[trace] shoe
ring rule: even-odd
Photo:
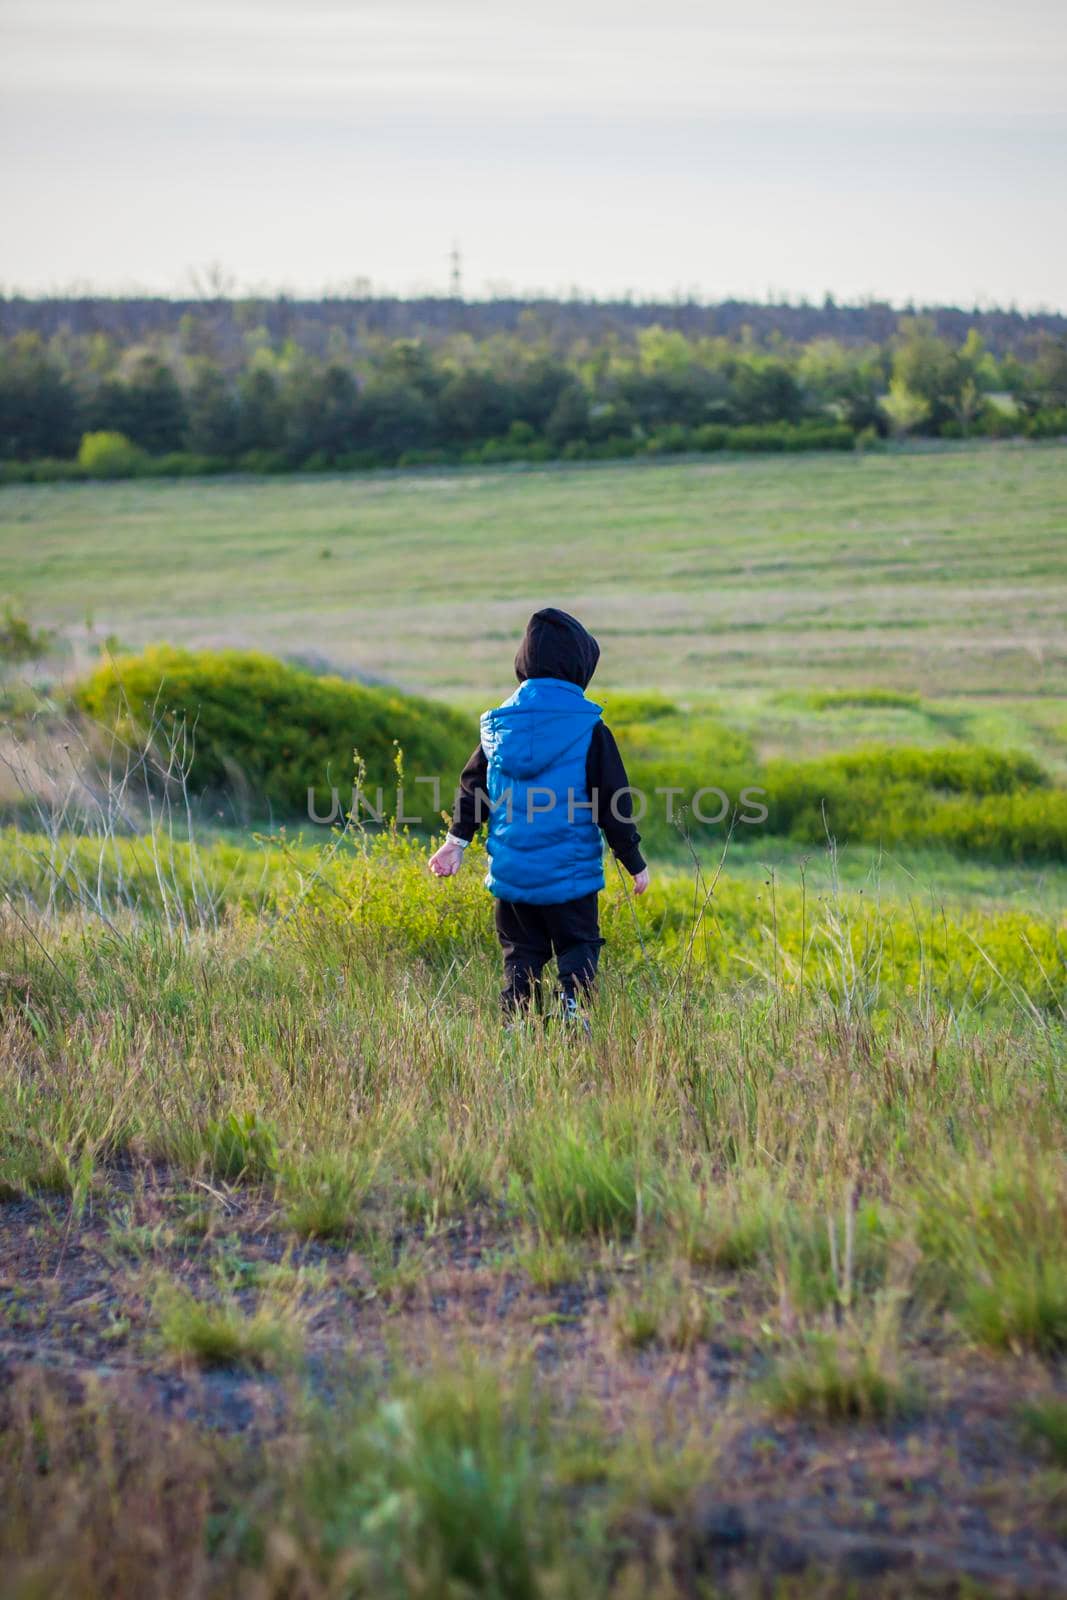
[[[584,1014],[576,997],[572,994],[565,994],[560,997],[563,1019],[566,1025],[580,1031],[586,1038],[591,1037],[591,1027],[588,1017]]]

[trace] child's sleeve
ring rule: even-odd
[[[480,743],[466,764],[461,774],[457,790],[450,829],[450,835],[466,842],[472,840],[478,828],[488,816],[487,783],[487,759]]]
[[[598,722],[591,737],[586,766],[587,785],[595,806],[594,815],[611,849],[625,869],[635,876],[644,869],[646,864],[639,848],[640,835],[633,820],[633,809],[628,776],[614,736],[605,724]]]

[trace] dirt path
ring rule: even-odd
[[[324,1396],[387,1376],[391,1362],[423,1360],[464,1346],[487,1362],[532,1358],[554,1413],[578,1416],[592,1405],[608,1438],[650,1423],[689,1461],[705,1452],[706,1482],[678,1503],[635,1518],[633,1535],[643,1542],[669,1521],[695,1587],[701,1580],[825,1568],[865,1586],[892,1578],[923,1592],[1067,1595],[1067,1480],[1022,1433],[1017,1419],[1023,1402],[1064,1383],[1064,1372],[1017,1358],[990,1359],[930,1337],[911,1351],[927,1399],[920,1414],[888,1425],[816,1426],[769,1416],[751,1389],[767,1367],[766,1304],[757,1288],[728,1286],[714,1330],[684,1350],[622,1348],[611,1324],[610,1295],[636,1266],[621,1255],[610,1272],[599,1259],[575,1281],[539,1289],[515,1260],[516,1237],[503,1218],[477,1213],[430,1234],[418,1226],[379,1236],[373,1248],[293,1241],[266,1198],[242,1190],[174,1183],[166,1173],[147,1168],[114,1174],[107,1193],[73,1221],[64,1201],[0,1204],[0,1388],[26,1367],[47,1368],[75,1390],[89,1379],[144,1406],[227,1435],[280,1428],[297,1382]],[[298,1374],[183,1363],[161,1344],[154,1294],[162,1273],[204,1299],[222,1294],[251,1311],[267,1289],[298,1316],[304,1350]]]

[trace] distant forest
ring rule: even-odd
[[[749,338],[763,347],[780,340],[803,344],[827,338],[849,345],[884,344],[896,334],[901,317],[923,317],[942,338],[961,345],[973,328],[993,355],[1031,355],[1037,336],[1067,337],[1067,314],[940,306],[894,308],[885,301],[843,306],[829,297],[818,303],[778,304],[729,300],[721,303],[503,299],[468,301],[449,298],[325,298],[309,300],[286,298],[196,299],[68,297],[33,299],[0,296],[0,337],[33,331],[48,339],[65,331],[80,335],[102,333],[122,344],[177,335],[185,318],[208,319],[222,350],[240,347],[249,324],[263,326],[274,341],[293,341],[313,355],[325,356],[333,328],[352,338],[424,339],[431,344],[462,333],[480,342],[501,334],[547,341],[556,350],[565,351],[582,339],[597,345],[615,335],[630,339],[638,330],[654,326],[675,330],[690,338]]]
[[[1001,310],[795,305],[428,299],[225,299],[0,299],[0,483],[84,477],[342,469],[620,457],[691,451],[881,448],[890,437],[1056,437],[1067,435],[1067,316]]]

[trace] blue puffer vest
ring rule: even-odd
[[[490,865],[485,884],[497,898],[537,905],[563,903],[604,887],[601,836],[588,808],[590,798],[586,783],[586,756],[601,708],[586,699],[580,686],[555,678],[530,678],[500,707],[486,712],[481,719],[481,743],[487,759],[489,796],[492,808],[487,843]]]

